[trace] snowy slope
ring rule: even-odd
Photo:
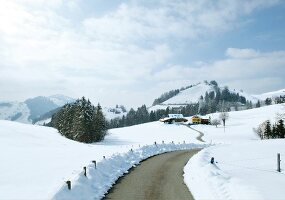
[[[211,85],[203,83],[200,83],[192,87],[182,91],[175,96],[171,98],[164,102],[162,103],[165,104],[187,104],[196,103],[198,102],[200,97],[203,96],[205,96],[205,93],[208,92],[208,93],[215,90],[213,88]]]
[[[253,95],[249,94],[248,93],[241,90],[238,91],[234,89],[230,89],[229,87],[229,91],[232,93],[238,93],[240,97],[241,96],[245,97],[247,101],[250,101],[255,104],[259,101],[257,100],[262,100],[257,97]],[[223,88],[224,87],[220,88],[223,89]]]
[[[259,99],[264,100],[267,98],[277,97],[284,96],[285,94],[285,89],[281,89],[281,90],[270,92],[265,93],[258,95],[254,95],[255,97]]]
[[[254,133],[253,128],[257,128],[258,125],[267,120],[275,121],[276,113],[285,113],[285,104],[275,104],[277,105],[266,106],[258,108],[241,111],[237,111],[229,112],[229,119],[226,123],[225,133],[222,125],[217,128],[211,126],[195,125],[194,128],[200,130],[205,134],[203,139],[207,141],[211,141],[215,143],[224,143],[228,144],[233,143],[238,143],[244,141],[253,140],[257,140],[258,136]],[[213,119],[219,119],[219,113],[215,113],[207,115],[207,119],[209,116]]]
[[[46,127],[36,126],[0,120],[0,170],[6,173],[0,173],[0,199],[90,199],[102,197],[102,191],[106,191],[118,176],[122,175],[128,167],[146,157],[156,153],[182,148],[192,148],[196,145],[183,145],[183,141],[199,143],[195,138],[199,134],[182,125],[169,125],[157,122],[148,123],[124,128],[112,129],[103,142],[91,144],[84,144],[69,140],[59,135],[55,129]],[[185,181],[196,199],[271,199],[268,191],[272,189],[275,199],[283,198],[284,177],[284,170],[281,174],[276,174],[276,152],[280,152],[282,157],[285,153],[284,140],[259,141],[252,129],[265,120],[269,119],[274,120],[276,112],[285,112],[284,105],[275,105],[243,111],[231,112],[225,131],[220,127],[216,128],[212,126],[192,126],[205,133],[204,140],[223,144],[208,148],[199,153],[191,159],[185,168]],[[73,188],[72,192],[68,191],[65,184],[65,180],[72,180]],[[88,166],[88,179],[84,178],[82,172],[83,166]],[[94,171],[91,160],[96,160],[98,164],[98,171]],[[209,160],[213,155],[216,159],[216,165],[209,164]],[[181,145],[171,145],[172,140],[176,144],[180,141]],[[154,142],[159,143],[158,147],[154,146]],[[153,145],[145,148],[141,145]],[[219,114],[212,114],[213,119]],[[163,140],[166,146],[161,145]],[[263,189],[268,186],[267,192]],[[285,168],[283,162],[281,168]],[[132,147],[133,153],[129,152]],[[105,161],[102,156],[106,156]]]
[[[198,103],[201,96],[205,97],[206,92],[211,93],[209,92],[215,91],[214,89],[214,85],[208,83],[202,82],[201,82],[187,89],[181,91],[175,96],[165,101],[158,105],[152,106],[149,108],[149,111],[154,111],[160,109],[165,109],[168,107],[173,108],[188,105],[186,104]],[[238,91],[234,89],[229,88],[230,93],[235,93],[246,98],[246,100],[250,101],[255,104],[259,99],[256,94],[255,96],[254,96],[243,91]],[[225,88],[220,86],[219,86],[219,87],[221,91]]]
[[[104,116],[105,114],[106,119],[110,120],[118,117],[120,118],[127,114],[127,111],[124,110],[120,107],[110,108],[112,107],[104,107],[103,110]]]
[[[72,98],[64,95],[58,94],[50,96],[48,98],[59,107],[60,107],[66,104],[66,103],[70,103],[75,101],[76,100]]]
[[[31,121],[29,119],[30,114],[30,110],[29,109],[25,103],[17,102],[0,102],[0,119],[5,120],[7,120],[16,121],[24,123],[31,123]]]
[[[90,165],[92,160],[98,161],[98,168],[105,155],[107,160],[119,153],[126,153],[132,148],[135,150],[146,144],[153,145],[156,140],[160,145],[163,139],[168,145],[172,140],[176,143],[191,142],[196,142],[197,133],[184,126],[172,125],[166,125],[156,122],[124,128],[110,130],[109,134],[103,142],[91,144],[84,144],[73,141],[61,136],[55,129],[51,128],[0,120],[0,172],[0,190],[0,199],[50,199],[59,191],[59,195],[65,196],[66,188],[65,180],[77,180],[78,176],[82,171],[83,166]],[[99,185],[99,189],[95,191],[97,195],[101,194],[111,186],[112,182],[105,181],[104,177],[111,178],[114,182],[114,177],[107,176],[110,171],[103,171],[99,180],[103,180]],[[144,155],[140,154],[141,150],[137,150],[139,157],[133,158],[136,162],[145,156],[157,152],[164,152],[153,146]],[[115,163],[125,166],[123,162],[131,157],[123,157]],[[83,199],[94,199],[91,194],[86,193]],[[164,151],[178,148],[171,144],[169,149],[166,145]],[[103,167],[107,170],[110,169],[113,164],[112,165]],[[100,184],[106,185],[100,188]],[[121,174],[126,171],[122,169]],[[118,173],[118,168],[114,170]],[[82,186],[82,182],[77,183]]]
[[[193,157],[184,168],[185,176],[185,182],[190,189],[195,199],[284,199],[283,187],[285,184],[284,171],[280,173],[276,172],[276,154],[281,152],[281,157],[285,156],[285,139],[276,139],[260,141],[253,129],[266,120],[275,121],[276,113],[285,113],[285,104],[279,104],[243,111],[230,112],[228,121],[226,123],[225,132],[223,127],[204,126],[200,125],[193,127],[206,135],[202,138],[206,141],[211,141],[220,145],[214,146],[203,150]],[[216,162],[215,165],[210,164],[211,157],[214,157]],[[212,119],[217,117],[219,113],[210,115]],[[285,166],[283,161],[280,167],[284,170]]]

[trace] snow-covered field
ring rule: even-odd
[[[155,122],[124,128],[112,129],[103,142],[91,144],[82,144],[62,137],[55,129],[51,128],[0,120],[0,199],[89,199],[100,198],[111,186],[118,177],[122,175],[131,167],[143,159],[158,153],[180,149],[197,147],[203,145],[196,138],[198,133],[182,125],[171,125]],[[203,139],[208,143],[216,143],[217,145],[205,149],[194,156],[185,167],[185,181],[196,199],[283,199],[282,187],[285,183],[284,170],[280,173],[276,172],[276,154],[281,152],[281,160],[285,153],[285,141],[280,139],[260,141],[252,129],[265,120],[269,119],[273,121],[277,112],[285,112],[284,104],[282,105],[274,105],[251,110],[231,112],[224,131],[222,127],[196,125],[192,127],[205,133]],[[68,191],[65,181],[72,180],[72,190]],[[83,166],[87,167],[87,178],[83,176]],[[215,166],[209,163],[211,157],[215,157]],[[97,160],[97,169],[95,170],[92,160]],[[212,114],[211,118],[217,118],[218,114]],[[283,160],[280,168],[285,169]]]
[[[284,112],[284,105],[279,104],[250,110],[233,112],[230,113],[229,120],[227,121],[225,130],[221,127],[216,128],[212,126],[192,126],[196,129],[205,133],[204,140],[216,143],[221,143],[224,145],[218,145],[207,148],[195,155],[188,163],[184,169],[185,173],[185,181],[192,193],[195,199],[284,199],[284,193],[283,188],[285,184],[285,172],[284,174],[285,164],[283,160],[281,163],[281,173],[277,172],[277,153],[281,153],[281,160],[285,155],[285,139],[265,140],[261,141],[252,130],[265,120],[275,121],[276,112]],[[210,164],[211,157],[215,157],[216,164]],[[218,116],[218,114],[211,114],[212,119]]]
[[[182,145],[183,142],[188,143],[198,143],[195,138],[198,134],[187,127],[180,125],[165,125],[159,122],[150,123],[119,129],[113,129],[103,142],[91,144],[82,144],[62,137],[55,129],[51,128],[0,120],[0,192],[0,199],[49,199],[61,197],[66,197],[70,198],[67,193],[65,181],[71,180],[73,185],[75,180],[78,180],[73,189],[73,196],[77,199],[75,193],[84,190],[85,186],[82,181],[81,177],[84,166],[92,166],[91,160],[96,160],[98,163],[98,168],[101,172],[98,180],[95,176],[97,172],[92,175],[95,180],[100,182],[96,182],[88,188],[93,187],[97,184],[97,190],[93,190],[93,196],[88,192],[90,198],[102,196],[116,179],[120,176],[131,166],[140,160],[157,153],[183,148],[193,148],[195,145]],[[161,149],[153,146],[154,142],[161,144],[163,140],[165,143]],[[134,149],[134,156],[130,159],[128,153],[130,149]],[[177,145],[169,144],[173,141]],[[116,168],[111,166],[119,166],[122,168]],[[144,148],[143,145],[150,145]],[[121,152],[123,155],[116,155]],[[106,157],[105,161],[102,156]]]

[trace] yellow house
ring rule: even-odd
[[[200,124],[201,122],[201,118],[200,117],[195,115],[195,116],[192,117],[192,123],[195,124]]]

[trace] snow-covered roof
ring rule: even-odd
[[[183,118],[183,115],[181,114],[168,114],[168,117],[171,118]]]

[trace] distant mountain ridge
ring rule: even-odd
[[[69,103],[75,101],[73,98],[58,94],[56,95],[46,97],[44,96],[39,96],[25,100],[24,102],[0,102],[0,119],[7,120],[15,121],[25,123],[33,123],[36,119],[40,117],[46,113],[58,108],[62,106],[67,103]]]

